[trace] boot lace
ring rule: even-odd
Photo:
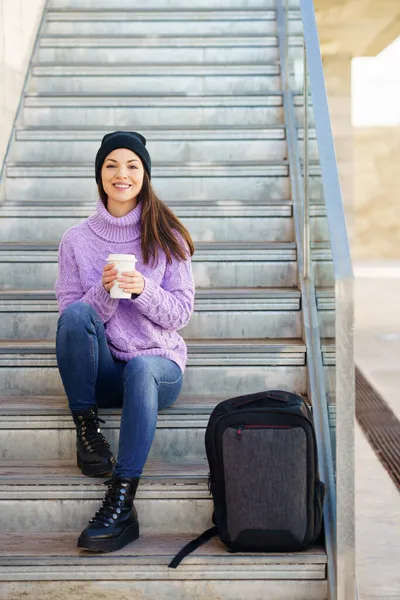
[[[79,434],[83,442],[86,449],[91,452],[103,449],[109,449],[110,445],[101,432],[99,425],[99,423],[104,423],[106,422],[97,416],[93,415],[94,416],[85,416],[79,428]]]
[[[104,525],[108,527],[117,519],[120,514],[126,497],[127,491],[125,483],[116,481],[114,478],[111,478],[103,483],[108,486],[108,490],[101,506],[94,516],[90,521],[92,524],[96,522]]]

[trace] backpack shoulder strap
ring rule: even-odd
[[[198,537],[190,542],[185,546],[182,549],[175,557],[168,566],[170,568],[176,568],[185,557],[191,553],[200,546],[205,543],[218,534],[218,530],[216,526],[214,526],[203,533]]]

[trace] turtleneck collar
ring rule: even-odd
[[[115,217],[110,214],[105,207],[100,198],[96,206],[96,213],[88,218],[88,224],[93,231],[100,237],[106,240],[114,242],[130,242],[140,237],[140,229],[142,206],[140,201],[136,207],[123,217]]]

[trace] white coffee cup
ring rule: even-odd
[[[134,271],[137,260],[135,255],[125,254],[110,254],[107,259],[107,264],[113,263],[118,271],[118,277],[124,272]],[[110,290],[110,294],[111,298],[131,299],[131,293],[122,291],[124,290],[120,287],[120,282],[115,281],[113,285]]]

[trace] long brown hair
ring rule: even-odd
[[[189,232],[172,211],[156,194],[146,171],[144,171],[143,185],[138,197],[138,202],[142,202],[141,225],[141,246],[143,259],[146,265],[151,257],[157,265],[158,259],[158,251],[160,247],[164,250],[169,264],[172,264],[172,256],[179,260],[186,260],[187,255],[174,234],[174,230],[180,234],[187,245],[191,256],[194,254],[195,248],[191,236]],[[100,197],[105,207],[107,208],[107,195],[104,190],[101,177],[98,184],[98,189]]]

